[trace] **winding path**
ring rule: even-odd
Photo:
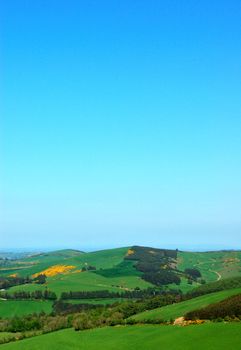
[[[217,276],[218,277],[217,280],[218,281],[222,278],[221,274],[216,271],[212,270],[208,270],[211,272],[215,273]]]

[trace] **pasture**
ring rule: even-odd
[[[164,326],[154,325],[132,326],[109,327],[77,332],[71,329],[64,330],[43,335],[7,344],[1,345],[1,350],[38,350],[42,349],[61,350],[122,350],[130,349],[135,350],[160,349],[179,350],[196,350],[202,350],[206,349],[211,350],[241,349],[240,337],[241,327],[240,323],[208,323],[203,325],[183,327],[175,326]]]
[[[218,292],[213,293],[198,297],[178,303],[169,305],[159,308],[154,309],[149,311],[145,311],[132,317],[133,319],[138,320],[152,320],[158,319],[166,321],[173,320],[179,317],[184,316],[187,312],[204,307],[217,302],[234,295],[241,293],[241,288],[237,288],[239,289],[235,289]]]

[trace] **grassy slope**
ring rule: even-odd
[[[152,285],[151,284],[141,279],[139,274],[133,266],[133,262],[123,262],[123,259],[128,249],[129,248],[119,248],[113,249],[89,253],[80,253],[78,256],[75,252],[74,256],[68,254],[66,255],[55,253],[51,253],[37,256],[32,258],[24,259],[25,269],[21,269],[21,275],[28,275],[42,271],[48,267],[57,264],[74,265],[77,271],[86,264],[94,266],[99,269],[99,273],[91,272],[72,272],[65,274],[60,274],[47,279],[47,287],[52,290],[55,291],[58,296],[64,291],[95,290],[100,290],[107,289],[111,291],[122,291],[124,288],[129,289],[134,289],[135,287],[146,288]],[[9,289],[9,292],[20,291],[18,290],[32,291],[38,289],[45,289],[46,285],[26,284],[28,285],[18,286]],[[122,263],[123,265],[123,270],[117,267]],[[15,272],[13,269],[11,273]]]
[[[213,303],[223,300],[228,297],[234,295],[241,293],[241,288],[237,288],[239,289],[235,289],[224,291],[213,293],[195,298],[189,300],[155,309],[154,310],[146,311],[132,317],[137,320],[152,319],[157,319],[168,320],[183,316],[188,312],[199,308],[204,307]]]
[[[39,312],[43,311],[46,313],[50,313],[52,310],[52,302],[50,301],[27,301],[17,300],[15,301],[0,301],[0,317],[3,318],[10,318],[14,316],[20,316],[29,314],[34,313],[41,313]]]
[[[222,278],[226,278],[241,275],[241,251],[228,251],[226,252],[222,251],[217,252],[183,252],[178,252],[178,263],[177,267],[181,270],[185,270],[185,268],[195,267],[200,270],[204,279],[208,282],[216,281],[219,277],[218,274],[220,274]]]
[[[96,350],[97,348],[101,350],[122,350],[131,349],[135,350],[158,349],[183,350],[193,350],[195,343],[195,350],[201,350],[205,349],[212,350],[241,349],[240,341],[241,323],[235,323],[225,324],[221,323],[211,323],[198,326],[181,327],[175,326],[155,326],[151,325],[122,327],[103,328],[80,332],[76,332],[71,329],[56,332],[12,343],[1,345],[2,350],[38,350],[50,348],[52,350],[73,350],[77,349],[82,350]]]
[[[146,288],[151,285],[137,276],[126,276],[111,278],[104,277],[93,272],[84,272],[82,273],[72,273],[64,275],[58,275],[52,278],[48,278],[47,285],[50,290],[55,291],[58,296],[63,292],[72,290],[73,291],[86,291],[101,290],[118,291],[120,292],[124,290],[121,288],[133,289],[137,286],[141,288]],[[46,285],[27,284],[27,285],[18,286],[10,288],[8,292],[20,291],[18,290],[32,291],[37,289],[40,290],[40,289],[44,290],[46,287]]]
[[[120,291],[120,287],[132,289],[136,287],[145,288],[152,285],[139,278],[138,273],[132,265],[132,262],[122,262],[128,248],[118,248],[88,253],[84,253],[72,250],[67,250],[52,252],[45,254],[38,255],[20,260],[10,269],[0,269],[0,275],[7,276],[11,274],[17,273],[24,276],[40,272],[51,266],[59,264],[70,265],[76,266],[77,271],[87,264],[96,266],[98,275],[92,272],[78,273],[70,273],[47,278],[47,288],[55,291],[59,296],[63,291],[96,290],[107,289],[111,291]],[[188,267],[197,267],[202,273],[207,282],[218,280],[218,272],[224,278],[234,276],[241,275],[241,252],[212,252],[204,253],[178,252],[178,269],[183,270]],[[197,284],[189,285],[186,279],[182,278],[181,286],[170,285],[169,288],[180,288],[184,293],[197,286]],[[32,291],[38,289],[45,288],[46,286],[42,286],[33,284],[19,287],[15,287],[11,289],[12,291],[19,290],[23,290]]]
[[[7,275],[17,273],[22,276],[32,275],[32,274],[40,272],[51,266],[59,264],[70,265],[76,266],[76,270],[82,268],[86,263],[92,265],[96,266],[98,268],[109,268],[121,262],[128,249],[129,248],[118,248],[116,249],[111,249],[88,253],[81,253],[80,251],[78,255],[75,251],[68,250],[52,252],[31,257],[18,261],[17,265],[8,269],[0,270],[0,275]]]

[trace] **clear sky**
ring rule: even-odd
[[[111,0],[107,1],[87,0],[10,0],[1,2],[0,82],[1,108],[0,132],[1,186],[0,249],[13,248],[66,248],[95,249],[136,244],[191,249],[220,248],[241,248],[241,3],[237,0],[164,0]]]

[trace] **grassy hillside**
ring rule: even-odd
[[[37,350],[50,348],[52,350],[72,350],[76,349],[83,350],[96,350],[97,348],[101,350],[124,350],[128,349],[139,350],[153,349],[188,350],[193,350],[194,344],[196,350],[205,350],[203,349],[213,350],[240,349],[240,340],[241,324],[232,323],[228,324],[211,323],[198,326],[181,327],[175,326],[137,326],[121,327],[103,328],[79,332],[76,332],[71,329],[56,332],[12,343],[1,345],[1,349],[5,350]]]
[[[129,248],[119,248],[89,253],[84,253],[73,251],[60,251],[27,258],[18,262],[19,267],[10,269],[12,270],[0,269],[0,275],[8,275],[16,273],[23,276],[32,275],[43,271],[53,266],[67,265],[73,267],[68,273],[60,274],[47,278],[47,282],[45,285],[29,284],[12,287],[8,292],[20,291],[18,290],[31,291],[38,289],[45,289],[46,285],[50,290],[55,291],[58,296],[64,291],[95,290],[100,290],[107,289],[111,291],[118,291],[132,289],[136,287],[146,288],[152,285],[141,279],[140,274],[134,267],[132,261],[123,261]],[[81,268],[89,265],[96,267],[97,271],[91,271],[81,272]]]
[[[21,276],[25,276],[34,274],[42,271],[54,265],[59,265],[59,264],[75,266],[75,271],[83,267],[87,264],[95,266],[98,269],[110,268],[122,262],[125,255],[129,248],[118,248],[116,249],[111,249],[88,253],[84,253],[73,250],[64,250],[41,254],[20,260],[13,266],[9,268],[0,268],[0,275],[8,275],[17,273]]]
[[[0,300],[0,317],[3,318],[10,318],[16,316],[21,316],[30,314],[35,313],[41,313],[42,311],[46,313],[50,313],[52,310],[52,302],[50,301],[45,301],[31,300],[27,301],[21,300],[17,300],[11,301],[13,300],[4,301]]]
[[[206,282],[210,282],[218,280],[236,276],[241,275],[241,251],[219,251],[215,252],[178,252],[177,268],[183,271],[187,268],[193,267],[198,269],[201,273]]]
[[[110,291],[121,291],[127,289],[134,289],[135,287],[146,288],[152,285],[146,282],[139,277],[134,274],[130,276],[105,277],[97,274],[93,272],[84,272],[82,273],[71,273],[64,275],[56,275],[55,277],[51,277],[47,279],[47,286],[50,290],[55,291],[58,296],[65,291],[78,291],[82,290],[85,291],[102,290],[107,289]],[[37,289],[40,290],[40,289],[45,290],[46,285],[26,284],[27,285],[16,286],[9,289],[9,292],[20,291],[18,290],[32,291]]]
[[[45,285],[31,284],[16,286],[10,289],[10,293],[19,290],[32,291],[38,289],[44,289],[47,287],[59,296],[63,291],[96,290],[101,290],[106,289],[113,291],[129,290],[138,287],[143,289],[154,285],[151,278],[144,280],[140,277],[149,273],[144,271],[149,266],[160,268],[158,260],[164,250],[160,250],[153,248],[141,248],[135,247],[136,251],[140,250],[142,254],[136,254],[136,258],[143,260],[135,261],[135,254],[129,254],[131,251],[128,247],[111,249],[88,253],[84,253],[76,250],[63,250],[41,254],[29,257],[13,262],[9,262],[9,266],[0,266],[0,276],[8,276],[12,275],[27,276],[32,276],[45,271],[50,268],[61,271],[61,267],[69,267],[65,273],[59,273],[48,277]],[[181,282],[180,284],[168,284],[165,288],[180,289],[186,292],[200,285],[199,281],[194,281],[190,284],[187,277],[183,271],[187,268],[197,268],[201,273],[206,282],[210,282],[229,277],[241,275],[241,252],[221,252],[194,253],[192,252],[176,252],[177,259],[174,257],[168,260],[162,260],[163,267],[162,272],[166,271],[164,265],[168,265],[173,278],[177,275]],[[93,271],[80,272],[87,266],[92,266],[97,269]],[[152,261],[156,255],[156,261]],[[134,267],[138,263],[138,268]]]
[[[183,316],[188,312],[192,311],[199,308],[204,307],[213,303],[223,300],[228,297],[234,295],[241,293],[241,288],[237,288],[239,289],[235,289],[224,291],[213,293],[188,300],[178,303],[166,306],[149,311],[146,311],[132,317],[136,320],[142,320],[161,319],[167,321],[173,319],[173,320],[179,317]]]

